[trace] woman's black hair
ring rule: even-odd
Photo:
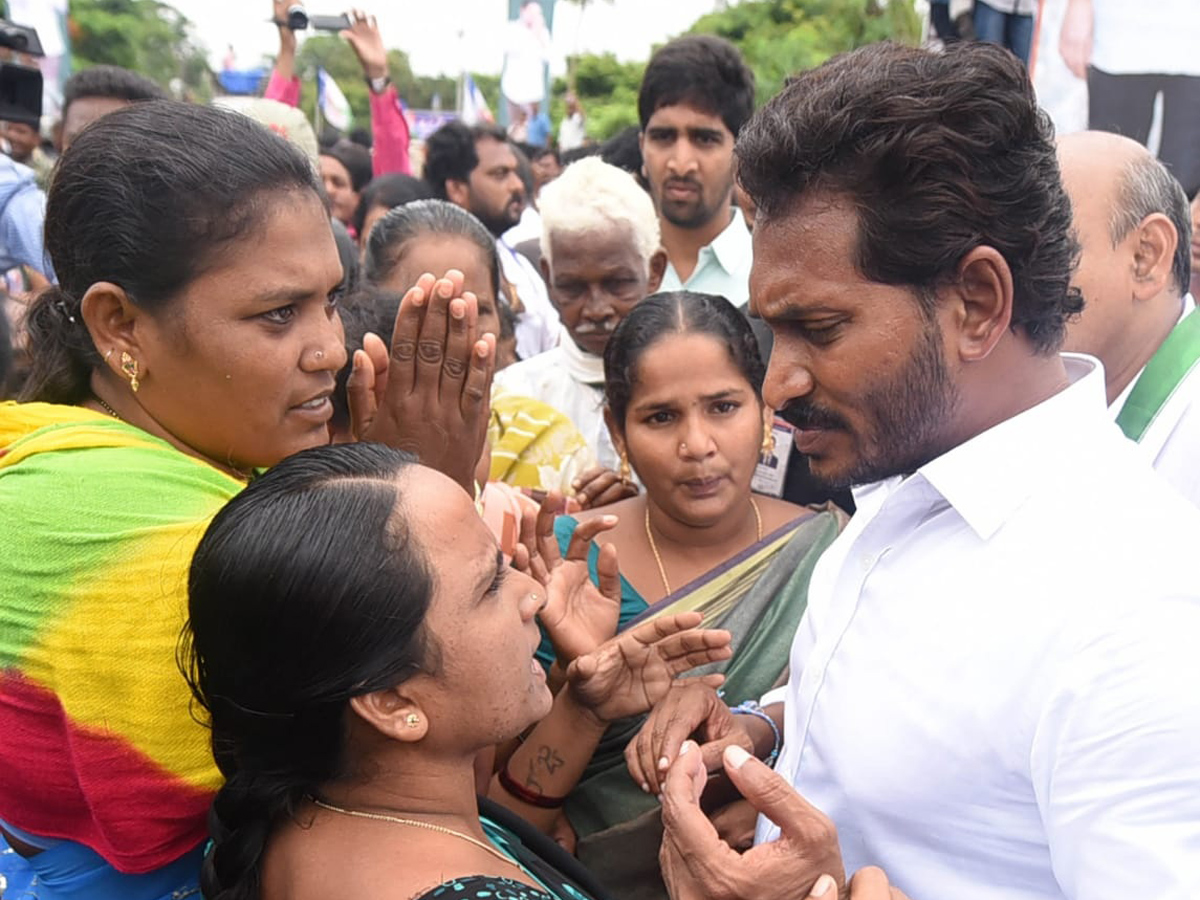
[[[267,193],[311,191],[318,200],[321,190],[310,161],[287,141],[238,112],[169,101],[146,101],[116,110],[83,131],[58,162],[49,193],[45,223],[45,245],[60,282],[46,290],[34,301],[26,321],[32,367],[21,399],[74,404],[88,395],[91,370],[102,363],[79,310],[82,298],[92,284],[109,281],[123,288],[133,303],[152,312],[164,308],[194,279],[218,263],[219,251],[259,226],[269,211]]]
[[[421,550],[405,527],[402,475],[413,470],[415,458],[382,445],[359,443],[316,448],[292,455],[255,480],[216,515],[196,549],[189,575],[189,620],[181,641],[179,660],[198,703],[208,713],[214,758],[226,781],[215,797],[208,820],[213,844],[203,863],[199,884],[207,900],[259,900],[262,860],[268,837],[322,785],[345,774],[346,709],[350,698],[394,686],[434,664],[432,647],[423,625],[432,596],[433,579]]]
[[[628,406],[638,379],[638,366],[645,352],[663,337],[674,334],[702,334],[711,336],[726,346],[732,361],[754,389],[756,395],[761,395],[765,371],[756,340],[746,318],[728,300],[720,296],[683,290],[655,294],[638,303],[616,328],[605,350],[604,358],[606,402],[616,423],[623,430]]]
[[[494,296],[499,300],[501,296],[500,273],[500,262],[493,236],[474,215],[459,206],[443,200],[418,200],[393,209],[376,223],[368,240],[364,265],[366,279],[377,285],[385,283],[402,259],[410,241],[422,235],[431,234],[465,237],[478,247],[489,270]]]
[[[419,178],[399,173],[390,173],[376,176],[364,187],[360,194],[360,201],[352,219],[352,223],[355,233],[361,236],[367,216],[374,207],[394,208],[416,200],[433,198],[433,191],[426,182]]]
[[[373,167],[370,151],[358,144],[346,139],[340,139],[331,146],[323,147],[319,150],[319,155],[331,157],[340,163],[347,170],[353,192],[361,192],[372,179]]]

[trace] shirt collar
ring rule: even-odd
[[[928,483],[949,503],[980,538],[987,541],[1042,484],[1077,465],[1080,448],[1095,444],[1098,428],[1115,428],[1106,414],[1106,396],[1103,366],[1094,357],[1065,353],[1061,355],[1070,381],[1067,387],[1037,405],[998,424],[924,465],[909,481],[916,479]]]
[[[748,264],[752,255],[751,235],[740,209],[734,206],[730,223],[708,246],[717,262],[726,273],[731,275],[743,270]]]

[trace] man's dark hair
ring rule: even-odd
[[[1191,242],[1192,228],[1189,202],[1181,184],[1160,161],[1147,154],[1139,154],[1125,166],[1117,187],[1113,214],[1109,224],[1110,236],[1114,246],[1120,243],[1148,216],[1160,212],[1170,220],[1177,233],[1177,243],[1172,263],[1172,280],[1179,295],[1187,292],[1191,276]]]
[[[857,268],[867,278],[879,283],[912,287],[929,314],[937,288],[955,282],[963,255],[982,244],[1002,253],[1013,277],[1012,328],[1023,330],[1039,353],[1051,354],[1062,344],[1067,320],[1082,310],[1083,296],[1069,284],[1080,250],[1072,231],[1072,211],[1060,177],[1051,121],[1038,107],[1025,67],[1009,52],[989,43],[956,43],[939,54],[883,42],[844,54],[794,79],[746,125],[736,147],[739,181],[758,207],[759,223],[789,214],[801,200],[818,193],[851,201],[858,215]]]
[[[527,153],[532,162],[537,162],[546,157],[552,157],[559,166],[561,167],[563,161],[560,152],[556,147],[550,146],[533,148],[532,152]]]
[[[468,181],[471,173],[480,164],[476,148],[476,141],[486,138],[507,143],[507,134],[497,126],[483,124],[471,126],[455,121],[446,124],[430,135],[425,144],[425,160],[423,176],[432,189],[436,199],[447,199],[445,184],[446,180]]]
[[[87,98],[110,98],[134,102],[169,99],[167,93],[158,85],[138,73],[117,66],[107,65],[97,65],[80,71],[72,75],[66,82],[63,90],[62,117],[65,118],[68,109],[74,101]]]
[[[753,112],[755,99],[755,77],[735,46],[724,39],[708,35],[684,36],[668,43],[655,53],[646,68],[638,95],[639,122],[643,130],[657,109],[682,104],[721,118],[726,127],[736,137]]]

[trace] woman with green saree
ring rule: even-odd
[[[725,697],[732,707],[757,699],[786,679],[789,645],[806,604],[808,583],[815,560],[841,530],[841,513],[802,507],[751,493],[751,482],[771,421],[759,395],[765,370],[746,319],[724,298],[688,292],[653,295],[638,305],[616,330],[605,354],[607,423],[624,465],[636,471],[645,493],[602,509],[619,520],[604,536],[621,561],[621,629],[690,610],[703,613],[705,626],[733,632],[734,657],[716,668],[726,676]],[[627,720],[609,729],[577,787],[565,799],[565,813],[578,837],[577,853],[616,897],[664,896],[655,856],[660,832],[657,801],[629,778],[622,753],[641,721]],[[554,531],[564,549],[577,525],[597,516],[597,512],[558,517]],[[555,662],[554,648],[545,640],[538,654],[545,666]],[[599,550],[593,546],[589,560],[594,580]]]

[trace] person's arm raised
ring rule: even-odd
[[[272,0],[273,18],[279,34],[280,48],[263,97],[295,107],[299,105],[300,85],[295,73],[295,58],[297,43],[296,34],[287,27],[288,8],[296,4],[287,0]]]
[[[730,658],[730,632],[699,629],[701,614],[692,612],[651,620],[609,640],[591,653],[576,658],[567,669],[567,683],[557,696],[550,714],[538,724],[495,777],[490,797],[549,833],[568,794],[575,787],[610,722],[647,711],[680,674],[696,667]],[[724,681],[720,674],[699,677],[695,680],[715,687]]]
[[[354,353],[347,390],[354,436],[359,440],[379,442],[414,453],[422,463],[445,473],[474,496],[474,471],[485,443],[495,352],[494,335],[477,333],[477,301],[473,293],[462,291],[463,273],[452,269],[439,279],[426,272],[403,297],[396,318],[390,349],[377,334],[366,334],[362,348]]]
[[[373,139],[372,158],[374,175],[393,173],[411,174],[412,169],[409,151],[410,133],[394,85],[390,84],[386,49],[375,17],[354,9],[350,14],[351,28],[339,32],[356,54],[370,88],[369,95]]]

